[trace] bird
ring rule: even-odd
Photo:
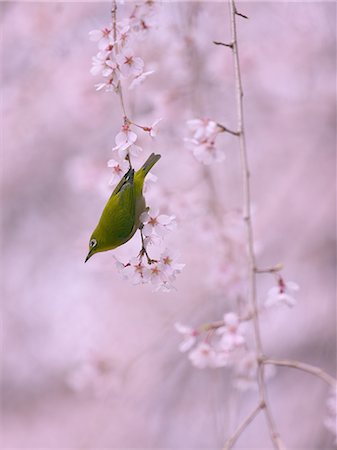
[[[86,257],[85,263],[96,253],[115,249],[129,241],[141,226],[140,215],[147,210],[146,203],[143,193],[143,187],[145,178],[148,173],[161,157],[161,155],[152,153],[140,169],[135,172],[131,165],[128,171],[122,178],[113,191],[105,206],[98,223],[89,240],[89,251]]]

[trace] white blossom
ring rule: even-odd
[[[214,162],[221,162],[225,157],[224,153],[215,146],[215,140],[218,134],[225,130],[215,122],[208,119],[192,119],[186,122],[192,134],[192,138],[185,138],[185,141],[197,160],[207,165],[208,165]]]
[[[129,165],[127,161],[123,160],[122,162],[119,162],[113,159],[112,159],[107,162],[108,167],[112,168],[113,175],[109,183],[111,185],[115,184],[124,175],[128,169]]]
[[[183,339],[179,346],[179,350],[182,352],[185,352],[189,350],[193,347],[196,342],[198,334],[198,331],[191,327],[181,324],[177,322],[177,323],[174,324],[175,328],[178,333],[182,334]]]
[[[216,363],[216,353],[213,347],[209,343],[205,342],[202,342],[197,345],[197,347],[189,353],[188,357],[193,365],[198,368],[202,369],[208,367],[215,367]]]
[[[328,399],[327,401],[328,413],[328,417],[324,420],[324,424],[328,430],[329,430],[334,434],[335,438],[335,442],[337,445],[337,395],[336,397],[337,392],[336,387],[335,389],[331,389],[331,395]]]
[[[229,351],[235,350],[237,348],[243,346],[245,342],[245,338],[244,336],[246,328],[245,324],[240,322],[239,317],[234,312],[224,314],[224,326],[219,328],[216,333],[221,335],[221,347],[226,350]]]
[[[134,56],[133,50],[129,47],[122,49],[121,53],[116,55],[116,60],[119,66],[120,71],[122,75],[126,78],[132,76],[136,76],[140,75],[143,71],[144,63],[142,59]]]
[[[129,90],[133,90],[136,87],[141,84],[145,81],[147,77],[155,72],[153,69],[152,71],[150,71],[144,72],[134,78],[130,84],[129,89]]]
[[[111,28],[105,27],[105,28],[93,30],[89,32],[89,37],[91,41],[98,42],[98,47],[103,50],[113,43],[113,31],[111,26]]]
[[[296,305],[296,301],[292,295],[299,290],[299,286],[294,282],[290,281],[286,283],[280,276],[278,280],[278,285],[273,287],[269,290],[267,294],[267,298],[264,304],[267,308],[276,305],[286,305],[292,307]]]
[[[251,389],[258,389],[257,378],[257,372],[258,366],[255,352],[249,351],[236,361],[234,367],[234,378],[233,383],[235,388],[239,390],[244,391]],[[264,375],[266,380],[270,379],[275,374],[276,370],[274,366],[270,365],[266,365],[264,369]]]
[[[158,236],[162,237],[169,231],[173,230],[176,226],[175,216],[161,215],[159,214],[159,210],[149,210],[151,211],[142,213],[140,217],[140,221],[144,224],[143,231],[144,235],[148,236],[154,233]]]
[[[116,146],[111,150],[118,150],[120,158],[125,158],[129,152],[132,156],[137,156],[142,151],[141,147],[135,145],[137,138],[137,134],[129,128],[129,124],[124,124],[120,132],[116,135],[115,140]]]

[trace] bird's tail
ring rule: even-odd
[[[161,155],[152,153],[148,158],[141,168],[140,167],[139,172],[141,172],[144,178],[151,169],[157,162],[161,157]]]

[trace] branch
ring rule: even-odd
[[[318,377],[330,385],[334,388],[336,388],[337,380],[333,377],[318,367],[308,364],[297,361],[289,360],[283,360],[269,359],[263,359],[263,364],[272,364],[272,365],[288,367],[293,368],[309,373]]]
[[[117,1],[113,0],[111,13],[112,15],[113,32],[114,38],[115,43],[117,39]],[[129,120],[127,115],[123,97],[123,94],[121,82],[119,79],[116,89],[116,91],[120,99],[120,101],[123,113],[125,119]],[[118,52],[118,47],[116,43],[115,45]]]
[[[240,150],[241,170],[243,186],[243,209],[244,213],[243,217],[245,224],[248,249],[249,277],[249,291],[248,295],[249,301],[253,314],[253,320],[256,349],[256,355],[258,366],[257,378],[260,398],[260,404],[264,404],[264,410],[268,426],[271,439],[275,449],[280,450],[285,448],[278,433],[271,413],[266,391],[264,376],[264,366],[262,362],[262,357],[263,353],[262,346],[258,313],[256,289],[256,260],[254,250],[254,243],[253,230],[251,216],[251,201],[250,176],[247,153],[244,123],[243,104],[243,92],[240,68],[236,23],[236,16],[239,15],[235,6],[234,0],[229,0],[231,27],[231,40],[233,44],[232,50],[233,54],[236,89],[237,113],[238,127],[240,146]]]
[[[260,402],[254,409],[243,421],[238,427],[230,438],[225,442],[223,450],[230,450],[242,433],[246,428],[254,419],[263,408],[264,407],[263,403]]]

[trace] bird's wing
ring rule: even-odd
[[[102,214],[101,220],[107,228],[108,234],[111,238],[111,242],[117,244],[116,246],[120,245],[130,238],[134,227],[135,219],[135,206],[134,177],[134,171],[130,170],[122,179],[115,189],[108,202]]]
[[[131,174],[132,172],[132,181],[133,183],[134,174],[134,170],[130,168],[126,174],[124,175],[115,188],[111,195],[111,198],[114,194],[115,195],[120,192],[121,188],[127,183],[129,182]]]

